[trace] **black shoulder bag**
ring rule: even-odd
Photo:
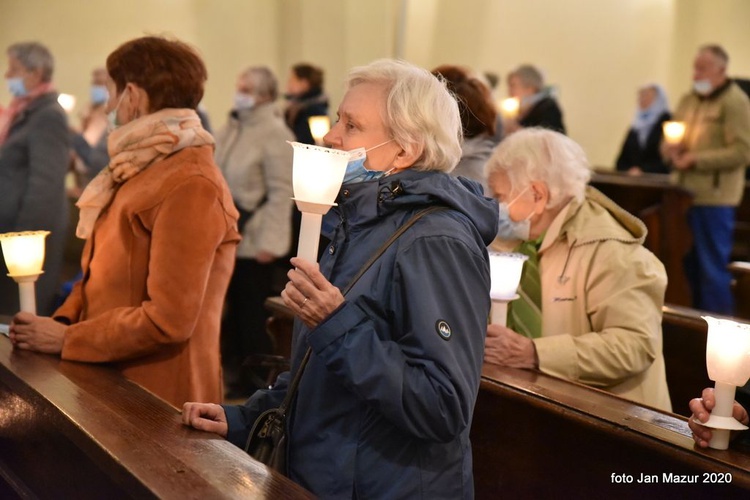
[[[256,460],[281,473],[286,474],[286,452],[287,438],[286,421],[291,410],[291,405],[296,395],[300,380],[313,350],[309,346],[303,359],[287,391],[285,398],[278,408],[272,408],[262,413],[255,421],[248,437],[244,450]],[[388,248],[395,241],[409,228],[421,218],[429,213],[447,209],[441,206],[434,206],[422,210],[417,213],[395,232],[363,266],[347,286],[342,293],[344,297],[361,277]]]

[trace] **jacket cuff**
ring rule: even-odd
[[[539,370],[543,373],[574,381],[579,379],[579,368],[577,362],[576,350],[574,341],[572,335],[558,335],[554,336],[537,338],[533,339],[536,349],[539,361]]]
[[[238,447],[244,449],[247,439],[251,429],[246,426],[244,416],[239,406],[233,405],[221,405],[225,412],[228,428],[226,440]]]
[[[351,302],[346,300],[335,310],[320,324],[308,333],[307,339],[314,352],[319,353],[324,350],[327,346],[346,334],[366,317],[363,311],[357,306]]]

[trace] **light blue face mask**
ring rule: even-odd
[[[8,91],[15,97],[23,97],[27,95],[27,90],[24,83],[23,78],[19,77],[15,77],[6,79]]]
[[[367,169],[364,165],[367,158],[367,152],[371,151],[384,145],[392,141],[392,139],[367,149],[363,148],[358,148],[350,151],[350,159],[347,165],[343,181],[344,184],[368,181],[378,179],[390,173],[393,169],[387,171],[371,170]]]
[[[510,217],[509,208],[529,187],[520,192],[510,203],[502,202],[498,202],[499,212],[499,223],[497,237],[503,240],[520,240],[527,241],[530,237],[530,220],[534,210],[524,219],[520,221],[515,221]]]
[[[90,89],[90,96],[91,102],[95,105],[100,105],[106,103],[108,99],[109,95],[106,86],[100,85],[92,85]]]
[[[108,120],[108,131],[111,132],[114,130],[120,125],[117,121],[117,111],[120,105],[125,94],[125,90],[123,92],[118,100],[117,104],[113,110],[109,112],[107,116]]]

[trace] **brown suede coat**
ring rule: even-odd
[[[223,399],[219,342],[222,305],[235,260],[236,247],[240,237],[236,229],[237,213],[227,186],[213,159],[213,146],[186,148],[151,166],[123,184],[116,193],[110,206],[102,212],[84,249],[82,258],[83,280],[76,285],[68,299],[54,314],[55,319],[65,318],[71,324],[65,334],[62,358],[75,361],[111,363],[127,377],[177,407],[188,401],[219,403]]]

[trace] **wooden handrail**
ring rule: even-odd
[[[9,339],[0,335],[0,497],[10,494],[46,498],[104,497],[213,498],[312,498],[311,494],[282,476],[273,472],[218,436],[182,426],[180,411],[105,366],[62,361],[58,357],[12,349]]]

